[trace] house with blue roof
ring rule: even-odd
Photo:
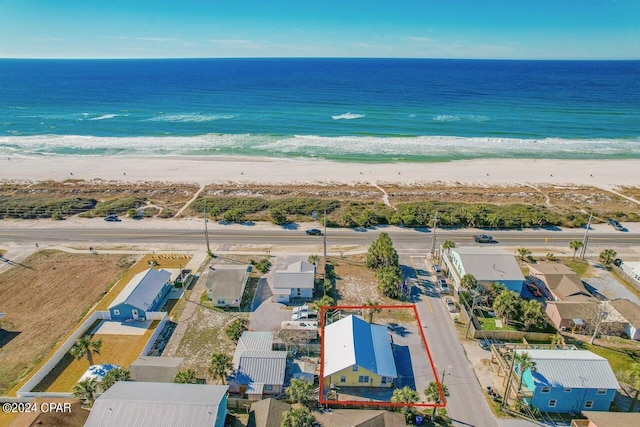
[[[324,328],[323,357],[323,380],[326,387],[332,384],[339,386],[388,387],[392,387],[397,374],[391,343],[387,327],[379,325],[371,324],[356,316],[350,315],[329,325]]]
[[[554,413],[578,413],[584,410],[591,411],[608,411],[614,398],[616,391],[620,386],[611,367],[606,359],[589,351],[583,350],[533,349],[516,350],[516,354],[526,352],[535,363],[535,368],[533,372],[529,369],[525,370],[520,394],[524,401],[543,412]],[[520,376],[519,366],[515,366],[515,375]]]
[[[146,313],[156,311],[172,286],[171,275],[169,271],[150,268],[149,269],[137,274],[127,285],[114,300],[108,309],[112,320],[126,321],[131,320],[146,320]]]

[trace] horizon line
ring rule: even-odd
[[[447,57],[399,57],[335,56],[241,56],[204,56],[200,57],[0,57],[0,60],[53,60],[84,61],[88,60],[105,61],[111,60],[124,61],[163,60],[222,60],[226,59],[243,60],[266,60],[289,59],[308,59],[321,60],[325,59],[362,60],[431,60],[454,61],[518,61],[577,62],[610,62],[614,61],[623,62],[640,61],[640,58],[565,58],[561,59],[557,58],[469,58]]]

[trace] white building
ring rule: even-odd
[[[449,271],[450,277],[456,289],[460,287],[461,279],[467,274],[473,275],[476,279],[479,285],[489,286],[493,283],[501,283],[508,289],[516,292],[520,295],[525,280],[522,272],[513,254],[500,248],[490,247],[456,247],[444,252],[443,257],[444,262]]]
[[[315,281],[315,266],[305,261],[299,261],[289,265],[286,270],[274,271],[274,298],[276,302],[288,304],[291,298],[312,299]]]

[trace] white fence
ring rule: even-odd
[[[110,315],[108,311],[96,311],[91,314],[72,334],[43,366],[17,391],[16,395],[21,398],[28,397],[36,397],[40,396],[55,397],[60,397],[59,395],[71,396],[71,393],[52,393],[32,392],[31,390],[36,387],[49,372],[58,364],[71,348],[79,337],[83,335],[90,326],[97,320],[110,319]]]
[[[53,355],[16,393],[18,398],[51,397],[72,397],[72,393],[32,392],[31,390],[37,386],[44,378],[62,359],[67,354],[78,338],[82,336],[93,323],[98,320],[111,320],[109,311],[96,311],[89,316],[73,333],[61,346]],[[149,339],[140,355],[146,355],[161,332],[168,319],[167,312],[147,312],[146,316],[148,320],[160,320],[160,322]]]
[[[165,312],[146,312],[146,316],[147,320],[160,320],[160,322],[157,326],[147,342],[144,348],[140,354],[140,356],[146,356],[153,346],[156,340],[162,331],[165,325],[168,320],[168,314]]]

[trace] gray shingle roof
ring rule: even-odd
[[[89,427],[106,427],[131,425],[136,427],[191,426],[195,427],[202,426],[210,427],[215,425],[219,406],[226,395],[228,387],[217,385],[134,382],[117,382],[96,400],[86,424]]]
[[[209,270],[207,279],[206,286],[211,292],[211,296],[212,300],[220,298],[228,299],[232,298],[241,299],[251,269],[251,265],[216,265],[214,270]]]
[[[274,288],[279,289],[289,289],[293,288],[310,289],[314,288],[315,267],[311,264],[303,261],[299,261],[289,265],[286,270],[279,270],[274,272]]]
[[[111,308],[121,303],[125,303],[145,311],[149,310],[154,300],[171,277],[171,272],[164,270],[157,270],[149,267],[149,269],[134,276],[134,277],[113,301],[109,308]]]
[[[517,350],[518,353],[526,352],[536,364],[537,372],[533,374],[534,383],[538,386],[563,387],[567,388],[618,389],[619,385],[611,367],[606,359],[589,351],[583,350]]]

